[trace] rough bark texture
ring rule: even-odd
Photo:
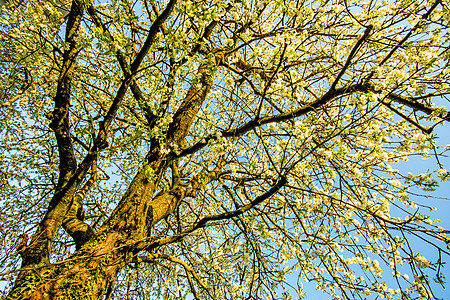
[[[64,217],[72,202],[72,196],[75,192],[76,188],[76,181],[73,175],[77,167],[77,163],[74,156],[74,152],[69,125],[68,115],[70,103],[70,97],[71,83],[76,62],[78,51],[76,41],[76,35],[79,30],[84,9],[83,3],[78,1],[73,1],[68,19],[65,39],[69,46],[65,51],[63,57],[63,62],[60,73],[56,94],[54,98],[54,110],[46,115],[51,120],[50,127],[54,132],[58,147],[59,157],[59,177],[56,192],[51,200],[46,214],[41,222],[37,231],[32,238],[30,244],[21,250],[22,258],[22,267],[27,267],[38,264],[48,264],[50,255],[50,244],[62,222]]]
[[[154,146],[147,156],[143,167],[136,175],[116,208],[95,235],[90,227],[82,222],[82,194],[84,188],[89,189],[89,180],[81,191],[79,197],[68,197],[68,202],[64,207],[65,211],[60,210],[61,222],[72,237],[78,240],[77,246],[79,250],[69,259],[63,262],[55,264],[48,264],[48,259],[44,261],[29,261],[22,272],[9,296],[12,299],[100,299],[123,266],[131,261],[136,252],[133,246],[145,239],[148,228],[154,225],[168,215],[174,212],[180,200],[187,196],[191,196],[199,186],[197,178],[184,185],[177,184],[168,192],[153,197],[161,177],[175,157],[162,153],[159,147]],[[199,82],[192,85],[176,113],[167,135],[166,144],[182,144],[194,120],[199,109],[206,97],[212,82],[213,69],[217,66],[214,54],[207,64],[200,66],[198,72]],[[35,249],[32,244],[25,247],[31,251]],[[217,170],[209,175],[217,177]]]
[[[207,26],[187,56],[199,53],[205,56],[197,71],[194,81],[173,115],[173,121],[169,124],[165,137],[160,140],[154,139],[142,165],[115,209],[97,232],[84,222],[83,198],[96,180],[96,162],[99,152],[107,147],[110,128],[129,89],[141,107],[150,128],[155,125],[167,107],[168,100],[161,101],[160,111],[154,112],[148,105],[137,79],[142,64],[175,5],[177,0],[170,0],[160,15],[158,11],[141,47],[130,61],[118,49],[115,55],[123,72],[123,77],[109,107],[105,111],[91,146],[86,148],[84,160],[76,162],[69,117],[72,79],[77,63],[77,57],[81,50],[75,41],[86,9],[94,26],[106,33],[108,28],[92,5],[82,0],[72,0],[71,9],[67,16],[65,43],[68,47],[63,51],[55,95],[53,99],[54,109],[46,114],[57,143],[59,159],[59,176],[56,188],[46,213],[28,244],[26,237],[17,251],[22,256],[22,267],[8,299],[100,299],[112,284],[123,267],[133,261],[139,252],[174,242],[202,227],[208,222],[236,217],[255,207],[276,193],[287,181],[285,174],[278,173],[279,177],[273,180],[273,186],[264,193],[232,210],[214,215],[202,216],[179,235],[151,242],[148,236],[149,230],[164,218],[174,213],[182,200],[187,197],[194,197],[197,190],[209,182],[218,178],[221,166],[220,161],[215,169],[202,177],[194,176],[189,182],[179,182],[176,163],[178,157],[196,152],[218,136],[212,135],[186,149],[185,141],[201,107],[211,88],[217,67],[226,65],[226,58],[234,49],[205,49],[204,44],[219,22],[213,21]],[[221,132],[222,137],[235,138],[266,124],[291,120],[307,114],[325,105],[337,97],[357,93],[381,93],[371,82],[371,75],[354,83],[343,83],[342,79],[353,58],[370,34],[372,27],[368,26],[353,48],[345,63],[328,90],[315,100],[287,111],[278,109],[279,114],[262,116],[258,113],[241,124]],[[51,244],[57,231],[61,227],[74,239],[77,251],[67,260],[50,264]],[[398,104],[429,115],[435,112],[434,108],[415,99],[389,92],[380,103],[394,110],[391,103]],[[239,55],[234,65],[242,76],[257,74],[265,84],[266,91],[278,69],[267,70],[252,66]],[[155,195],[162,177],[170,166],[172,169],[172,188]],[[186,57],[178,61],[170,59],[170,80],[166,83],[169,91],[173,86],[173,69],[187,61]],[[450,122],[450,113],[441,118]]]

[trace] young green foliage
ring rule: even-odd
[[[441,160],[449,150],[435,133],[450,120],[448,97],[450,90],[450,17],[448,0],[392,1],[167,0],[43,1],[28,0],[22,2],[8,1],[2,5],[0,16],[0,138],[0,194],[1,276],[9,281],[4,296],[16,299],[93,299],[104,298],[163,299],[286,299],[306,297],[299,279],[316,282],[318,288],[336,299],[436,299],[435,290],[445,285],[444,265],[450,255],[448,230],[440,226],[430,212],[435,205],[428,199],[418,206],[412,197],[418,188],[427,196],[450,177]],[[417,155],[430,160],[428,172],[420,173],[396,165]],[[423,240],[437,255],[421,250],[419,240]]]

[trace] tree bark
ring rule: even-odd
[[[176,185],[170,192],[153,197],[162,176],[175,156],[171,151],[168,155],[159,145],[154,145],[147,155],[141,168],[133,179],[118,205],[95,235],[87,241],[79,245],[80,249],[69,259],[59,263],[49,264],[47,260],[27,264],[18,277],[9,295],[9,299],[100,299],[115,279],[122,267],[131,261],[136,252],[133,246],[144,240],[149,226],[152,226],[168,215],[174,212],[180,200],[184,197],[191,195],[199,186],[196,179],[185,185]],[[182,144],[196,116],[199,109],[207,95],[213,80],[214,70],[219,60],[213,54],[208,61],[200,66],[198,72],[199,82],[193,84],[179,107],[171,124],[165,141],[165,145],[176,144]],[[68,210],[64,224],[80,229],[77,234],[83,233],[83,226],[74,225],[76,213],[81,205],[75,198],[73,202],[74,208]],[[216,176],[218,170],[214,170],[211,176]],[[29,245],[27,249],[34,250],[33,245]]]

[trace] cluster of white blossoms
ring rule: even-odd
[[[183,266],[166,260],[143,267],[130,267],[119,276],[116,290],[137,297],[140,285],[144,286],[143,297],[185,298],[195,291],[200,299],[209,297],[208,290],[220,298],[290,298],[290,293],[305,296],[300,287],[288,288],[298,277],[317,282],[317,289],[330,293],[336,299],[384,297],[388,299],[431,298],[432,276],[439,282],[442,261],[423,253],[409,240],[418,235],[428,247],[434,247],[447,255],[448,232],[422,210],[422,206],[414,202],[413,187],[428,191],[436,189],[439,180],[448,180],[449,174],[444,165],[420,174],[410,173],[395,164],[418,155],[432,160],[447,151],[430,131],[444,123],[449,110],[445,97],[450,93],[448,60],[449,34],[449,1],[394,1],[280,1],[276,0],[212,1],[178,1],[171,15],[157,34],[139,70],[133,75],[143,97],[137,98],[128,90],[111,125],[108,148],[101,152],[98,164],[101,179],[85,200],[91,224],[96,227],[114,208],[137,170],[142,170],[147,151],[156,143],[167,157],[176,157],[182,185],[220,168],[219,176],[179,203],[178,210],[151,229],[156,238],[179,234],[206,216],[235,214],[231,217],[213,221],[178,242],[157,249],[158,253],[169,255],[184,260],[201,280],[208,283],[209,290],[191,280]],[[8,229],[3,235],[8,248],[14,247],[19,234],[35,225],[45,209],[45,200],[57,181],[58,155],[54,138],[48,127],[63,54],[70,46],[61,39],[67,22],[53,4],[28,1],[15,10],[5,11],[0,18],[0,64],[6,71],[0,75],[1,99],[19,99],[0,108],[2,146],[0,150],[0,223]],[[136,58],[152,24],[165,7],[163,1],[127,1],[102,2],[93,5],[105,22],[106,31],[97,27],[91,15],[85,14],[75,41],[80,46],[71,87],[70,125],[75,155],[80,162],[93,141],[127,73],[117,61],[121,52],[128,64]],[[165,144],[168,130],[181,103],[189,96],[189,90],[204,96],[192,118],[192,124],[183,144]],[[54,245],[56,256],[65,257],[71,250],[68,237],[62,233]],[[157,193],[171,188],[175,166],[171,165],[163,175]],[[9,251],[0,257],[11,270],[18,262]],[[219,52],[225,58],[216,65],[208,65]],[[277,186],[283,176],[287,180],[283,187]],[[262,201],[258,201],[276,188],[275,192]],[[432,7],[428,19],[421,18]]]

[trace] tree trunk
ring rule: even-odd
[[[199,186],[197,177],[187,184],[174,186],[171,191],[153,197],[163,173],[167,170],[169,163],[174,160],[173,154],[164,154],[158,145],[154,145],[146,157],[142,168],[136,175],[116,208],[95,235],[87,242],[70,258],[60,263],[50,264],[46,261],[25,265],[18,277],[9,295],[10,299],[99,299],[112,283],[123,266],[131,261],[136,252],[133,246],[144,240],[147,230],[166,216],[174,212],[177,205],[182,198],[194,193]],[[191,125],[211,86],[211,68],[218,64],[214,55],[208,69],[206,65],[199,66],[200,85],[193,85],[189,90],[186,97],[181,104],[167,133],[166,144],[174,144],[182,145]],[[32,243],[26,247],[28,251],[34,247]],[[214,177],[217,173],[215,169],[210,175]]]
[[[156,153],[157,160],[149,164],[148,168],[155,170],[155,177],[149,178],[143,170],[137,174],[117,207],[109,218],[90,241],[86,243],[70,258],[60,263],[50,264],[43,263],[32,265],[21,271],[14,287],[8,296],[12,299],[99,299],[114,280],[117,274],[125,264],[129,263],[133,256],[132,245],[144,238],[147,226],[147,212],[152,202],[151,200],[161,174],[166,168],[164,156]],[[153,213],[153,224],[161,219],[161,215]],[[158,213],[157,209],[151,210]]]

